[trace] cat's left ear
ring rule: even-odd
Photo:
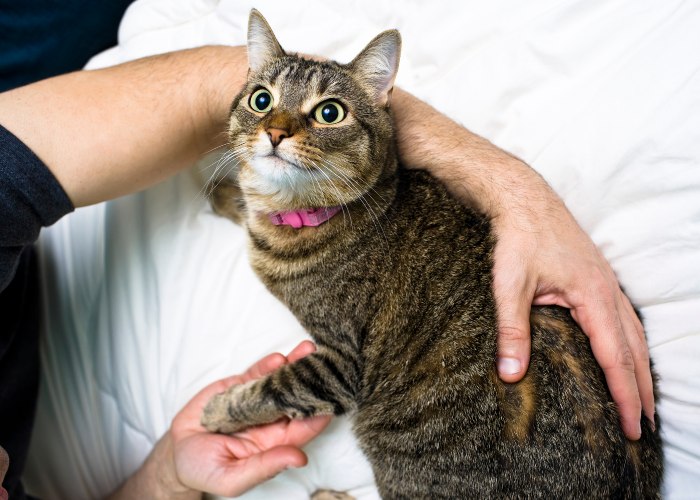
[[[376,36],[348,66],[374,99],[377,104],[387,107],[389,106],[395,79],[398,69],[401,46],[401,38],[398,30],[388,30]]]
[[[254,72],[258,71],[264,66],[276,58],[284,57],[286,54],[277,40],[272,30],[267,22],[260,12],[255,9],[252,9],[249,17],[247,50],[250,70]]]

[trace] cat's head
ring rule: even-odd
[[[269,25],[258,11],[253,10],[250,15],[248,33],[248,56],[250,69],[246,86],[233,102],[230,120],[229,137],[232,153],[239,165],[238,180],[249,204],[259,210],[296,209],[347,204],[367,193],[386,172],[395,169],[392,122],[388,110],[399,60],[401,41],[398,31],[385,31],[372,40],[350,64],[314,60],[286,53],[279,44]]]

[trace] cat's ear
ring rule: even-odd
[[[256,72],[274,59],[282,57],[286,55],[276,38],[272,30],[266,20],[256,9],[252,9],[250,13],[248,27],[248,38],[247,47],[249,66],[252,72]]]
[[[374,99],[377,104],[388,107],[399,63],[401,44],[401,38],[398,30],[388,30],[376,36],[348,66]]]

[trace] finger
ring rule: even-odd
[[[529,363],[531,346],[529,317],[534,290],[528,291],[526,284],[502,284],[495,274],[494,279],[494,290],[498,313],[498,353],[497,366],[500,378],[506,382],[512,383],[521,380],[527,371]]]
[[[297,468],[306,465],[308,460],[304,452],[294,446],[280,446],[251,456],[246,459],[238,461],[230,467],[229,473],[224,476],[219,482],[221,491],[213,492],[229,496],[238,496],[259,484],[270,479],[288,468]]]
[[[235,435],[239,444],[246,446],[247,454],[251,454],[255,451],[270,449],[283,444],[301,447],[310,441],[323,431],[331,421],[332,417],[323,415],[299,420],[282,419],[272,423],[249,428]],[[237,455],[241,456],[239,449]]]
[[[332,416],[327,415],[323,415],[299,420],[290,420],[287,431],[287,444],[295,446],[302,447],[317,436],[328,426],[332,419]]]
[[[305,340],[300,343],[287,355],[287,359],[290,363],[297,361],[302,358],[316,351],[316,345],[312,342],[308,340]]]
[[[242,381],[237,383],[239,383],[255,379],[260,378],[272,372],[287,363],[287,358],[279,353],[274,353],[266,356],[251,366],[241,377]]]
[[[188,405],[203,401],[206,403],[213,396],[224,391],[233,385],[240,384],[253,379],[261,377],[273,371],[286,363],[286,359],[281,353],[274,353],[266,356],[258,361],[246,370],[244,374],[230,376],[216,381],[208,385],[204,388],[192,399]]]
[[[635,369],[635,376],[641,401],[643,412],[654,428],[655,426],[655,406],[654,395],[649,353],[645,336],[643,326],[632,305],[626,295],[620,290],[619,297],[619,307],[622,311],[620,316],[623,320],[623,327],[627,337],[627,341],[634,357]]]
[[[615,301],[608,287],[604,284],[598,288],[592,299],[587,297],[581,301],[574,301],[571,314],[589,338],[594,356],[604,372],[611,395],[617,405],[624,433],[629,439],[636,440],[641,436],[640,418],[641,414],[641,402],[636,380],[634,358],[628,344],[615,308]]]

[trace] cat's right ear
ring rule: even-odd
[[[277,58],[285,56],[286,54],[280,45],[266,20],[256,9],[252,9],[250,13],[248,27],[248,37],[247,48],[249,65],[251,72],[257,72],[268,63]]]

